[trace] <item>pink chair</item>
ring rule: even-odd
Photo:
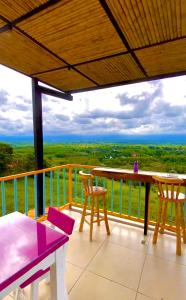
[[[47,218],[47,220],[51,223],[53,228],[57,227],[59,229],[69,236],[70,235],[72,234],[73,229],[75,221],[74,219],[67,215],[52,207],[49,207]],[[22,284],[21,284],[19,289],[16,292],[15,299],[18,300],[20,299],[21,290],[31,284],[31,291],[30,300],[34,300],[38,299],[38,287],[39,283],[42,279],[47,278],[50,273],[50,268],[45,269],[47,270],[41,270],[36,273],[27,280]],[[64,251],[66,252],[66,248],[67,244],[64,245],[65,249]]]

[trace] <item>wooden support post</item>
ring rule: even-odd
[[[144,221],[144,235],[147,235],[148,227],[148,222],[149,206],[150,190],[150,183],[146,182],[145,185],[145,206]]]
[[[35,165],[36,170],[43,169],[43,134],[42,113],[42,104],[41,91],[39,90],[38,83],[37,79],[33,78],[35,79],[32,79],[32,94],[33,114],[33,119],[34,139],[35,159]],[[42,174],[38,174],[37,179],[37,215],[38,217],[44,214],[43,209],[43,178]]]

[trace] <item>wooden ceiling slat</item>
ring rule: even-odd
[[[161,31],[161,22],[160,18],[158,14],[158,9],[157,2],[156,2],[153,0],[154,1],[149,1],[149,5],[151,3],[152,14],[154,15],[155,23],[157,25],[155,25],[157,29],[159,40],[160,41],[164,40],[163,33]]]
[[[71,64],[79,63],[88,60],[125,51],[126,49],[103,9],[97,0],[85,1],[72,0],[70,1],[62,1],[51,8],[46,9],[44,12],[41,12],[34,16],[20,23],[19,27],[35,39],[44,45]]]
[[[15,0],[7,0],[5,1],[0,1],[0,15],[1,15],[6,18],[10,21],[12,21],[25,14],[29,12],[35,8],[47,2],[49,0],[27,0],[23,1]]]
[[[33,43],[19,32],[15,30],[10,30],[12,31],[7,31],[0,34],[0,63],[6,65],[22,72],[28,75],[32,74],[32,73],[44,71],[52,68],[65,66],[65,64],[58,60],[41,48]]]
[[[158,17],[160,21],[160,25],[163,38],[163,40],[167,40],[168,38],[168,33],[166,23],[166,13],[164,13],[164,11],[163,4],[161,0],[157,0],[157,5]]]
[[[93,79],[95,80],[95,78],[100,85],[104,84],[108,84],[113,82],[117,82],[130,80],[139,78],[143,78],[144,76],[142,72],[137,65],[130,54],[124,54],[126,55],[122,55],[115,57],[104,59],[100,61],[90,63],[79,66],[77,68],[85,74],[89,76]]]
[[[181,20],[182,24],[181,29],[182,36],[186,35],[186,2],[185,0],[181,0]]]
[[[129,44],[132,49],[140,48],[162,42],[181,37],[181,22],[183,28],[183,22],[185,22],[181,16],[181,13],[183,16],[185,9],[185,3],[181,5],[181,1],[185,0],[136,0],[106,0],[107,3],[112,11],[117,22],[121,29]]]
[[[154,7],[152,1],[143,1],[148,5],[149,9],[149,17],[152,21],[153,23],[153,27],[150,29],[154,31],[156,37],[154,41],[153,42],[154,45],[155,41],[160,42],[159,30],[158,29],[156,18],[156,14],[154,14]]]
[[[164,24],[166,32],[166,39],[170,39],[169,38],[171,35],[170,30],[171,28],[169,22],[168,9],[167,5],[167,1],[163,1],[161,0],[161,10],[163,10],[164,14],[164,21],[165,19]]]
[[[153,41],[152,36],[152,32],[149,30],[149,26],[147,22],[147,11],[145,9],[144,3],[141,1],[137,1],[138,7],[143,24],[145,33],[146,35],[147,33],[148,40],[148,44],[152,43]],[[152,24],[150,21],[150,25],[152,26]]]
[[[150,43],[153,44],[156,39],[157,33],[156,33],[154,20],[151,14],[151,12],[147,1],[143,1],[142,4],[145,12],[145,16],[147,25],[147,29],[146,30],[148,31],[150,36],[151,36]]]
[[[176,19],[176,5],[174,0],[170,2],[171,4],[171,8],[172,24],[173,32],[173,36],[177,35],[178,36],[177,22]]]
[[[126,10],[126,18],[129,24],[129,25],[132,29],[133,34],[135,34],[135,40],[140,42],[138,43],[142,44],[143,43],[143,39],[142,39],[141,35],[138,35],[137,26],[136,27],[136,22],[133,12],[131,11],[131,7],[129,5],[128,0],[125,4],[125,6],[123,2],[124,7],[123,8],[125,12]],[[121,1],[120,3],[122,3]]]
[[[172,39],[174,35],[172,28],[172,22],[171,18],[172,20],[171,15],[171,2],[169,1],[165,3],[167,4],[168,21],[170,33],[170,38]]]
[[[108,0],[106,1],[110,8],[113,13],[114,16],[116,17],[117,14],[117,20],[118,24],[122,29],[121,23],[122,25],[123,19],[126,20],[127,18],[127,11],[123,10],[121,5],[119,1],[114,3],[110,0]],[[132,29],[128,24],[128,22],[125,22],[127,29],[127,31],[125,33],[126,39],[129,40],[130,36],[133,42],[134,43],[137,38],[138,40],[138,36],[137,36],[135,31],[132,31]]]
[[[83,88],[94,87],[95,85],[90,81],[78,73],[71,69],[66,68],[64,69],[58,70],[49,72],[44,74],[37,75],[37,78],[42,81],[50,85],[54,86],[59,89],[61,89],[64,91],[73,90]]]
[[[175,41],[173,41],[170,43],[160,45],[149,48],[144,49],[135,51],[135,53],[139,60],[142,64],[146,70],[149,76],[154,76],[162,74],[168,74],[170,73],[186,71],[186,38],[181,40]]]
[[[149,37],[148,32],[147,32],[144,24],[143,11],[140,10],[140,8],[139,1],[133,0],[129,1],[129,0],[128,1],[130,4],[130,10],[133,9],[134,13],[135,20],[138,22],[135,22],[135,26],[140,29],[141,37],[143,38],[143,42],[145,45],[149,45]]]
[[[178,37],[181,37],[182,33],[181,32],[181,4],[180,6],[181,2],[181,0],[180,1],[180,3],[177,2],[176,3],[176,13],[177,19],[176,17],[177,25],[177,29]]]
[[[133,2],[133,6],[130,0],[125,0],[127,9],[128,9],[128,13],[130,16],[131,23],[134,28],[134,30],[137,34],[138,30],[140,33],[138,36],[139,39],[141,44],[147,45],[148,43],[146,38],[147,37],[143,35],[143,30],[142,32],[141,24],[139,24],[140,17],[138,11],[137,6],[134,0]]]
[[[8,0],[0,2],[0,50],[0,63],[8,66],[28,75],[36,74],[37,78],[48,84],[66,91],[75,91],[93,89],[116,84],[146,80],[186,73],[186,0],[76,0]]]

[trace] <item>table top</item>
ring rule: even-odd
[[[92,174],[96,176],[100,176],[109,178],[129,180],[134,180],[138,181],[145,182],[153,183],[154,181],[152,177],[153,176],[164,176],[168,178],[172,177],[177,178],[179,178],[183,180],[183,185],[186,185],[186,175],[184,174],[172,174],[160,172],[146,171],[139,170],[138,173],[134,173],[134,171],[132,170],[115,168],[97,167],[92,170]]]
[[[6,287],[28,271],[34,266],[40,262],[50,254],[67,242],[69,238],[64,234],[57,232],[43,224],[35,221],[20,213],[16,212],[0,217],[0,287],[0,291]]]

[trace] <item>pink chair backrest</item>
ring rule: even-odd
[[[68,235],[71,235],[72,233],[75,221],[74,219],[60,211],[52,207],[49,207],[47,220],[52,223],[52,224],[60,229]]]

